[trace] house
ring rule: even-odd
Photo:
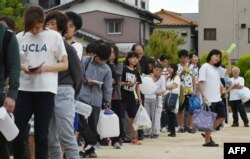
[[[93,40],[102,39],[107,41],[116,43],[119,48],[122,52],[126,52],[130,51],[133,44],[138,43],[145,45],[149,39],[151,26],[153,26],[153,20],[156,19],[160,21],[163,19],[147,10],[148,6],[148,0],[76,0],[69,2],[52,7],[46,10],[47,12],[55,10],[68,11],[73,11],[77,13],[82,17],[83,23],[82,29],[76,34],[85,41],[82,42],[85,47],[89,42],[92,42]],[[43,0],[39,0],[40,2]]]
[[[130,4],[138,7],[146,10],[149,10],[149,0],[121,0],[123,1]]]
[[[206,53],[215,48],[222,50],[227,50],[231,43],[235,43],[237,46],[234,52],[231,56],[231,59],[237,60],[241,56],[245,54],[250,52],[250,1],[248,0],[200,0],[199,3],[199,49],[201,54]]]
[[[184,38],[186,42],[181,48],[182,49],[190,50],[194,50],[198,51],[198,35],[197,22],[187,18],[182,15],[182,14],[169,11],[162,9],[161,10],[155,13],[155,15],[162,17],[163,19],[161,23],[158,22],[160,21],[155,20],[154,22],[155,24],[154,29],[169,30],[173,30],[177,32]],[[193,17],[197,17],[197,14],[193,14]]]
[[[22,0],[24,4],[25,3],[33,4],[35,5],[39,5],[46,9],[57,6],[58,5],[62,5],[73,1],[75,0]],[[140,8],[144,9],[149,10],[149,0],[120,0],[131,5],[133,5]]]

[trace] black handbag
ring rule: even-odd
[[[170,92],[168,93],[166,94],[168,95],[165,95],[163,104],[165,109],[166,110],[170,110],[170,111],[176,108],[176,104],[178,99],[178,94]]]

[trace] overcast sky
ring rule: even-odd
[[[149,0],[149,9],[151,12],[155,12],[160,11],[163,7],[163,9],[175,12],[182,13],[197,13],[198,11],[198,0]]]

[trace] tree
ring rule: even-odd
[[[249,69],[250,71],[250,61],[249,63],[250,59],[250,55],[248,54],[245,55],[240,57],[237,62],[237,66],[240,68],[240,72],[241,76],[245,77],[244,76],[245,74]]]
[[[162,54],[164,54],[168,56],[171,60],[172,62],[176,62],[177,60],[177,53],[179,49],[179,46],[185,44],[185,40],[175,31],[171,30],[172,31],[156,30],[152,33],[152,34],[149,39],[148,45],[145,48],[145,54],[151,57],[159,58]]]
[[[3,16],[8,16],[12,18],[16,21],[16,28],[17,32],[23,30],[23,26],[22,17],[23,13],[26,8],[26,6],[20,1],[22,0],[0,0],[0,15]]]

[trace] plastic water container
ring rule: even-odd
[[[18,135],[19,131],[15,124],[13,120],[7,112],[5,108],[6,107],[1,107],[0,110],[0,130],[7,140],[7,141],[11,141]]]
[[[75,100],[74,102],[75,110],[77,113],[82,115],[86,118],[88,118],[90,115],[92,111],[92,106],[89,105],[85,103],[78,101]]]
[[[119,136],[120,132],[119,122],[119,118],[118,117],[113,111],[109,110],[108,111],[102,110],[100,113],[99,119],[98,121],[97,130],[101,138],[114,137],[115,137]]]

